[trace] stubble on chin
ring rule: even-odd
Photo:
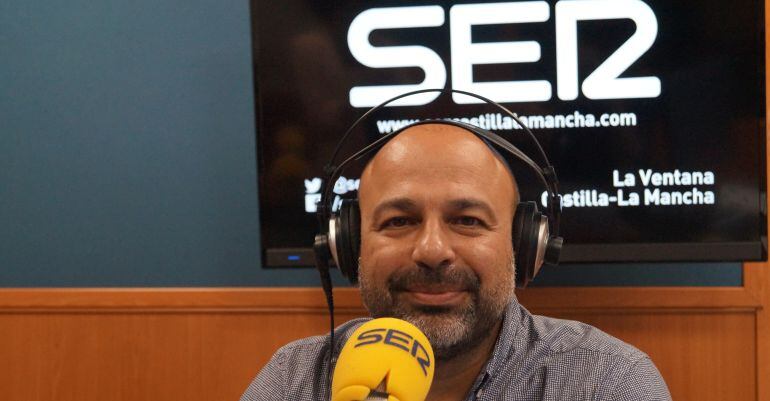
[[[481,339],[477,333],[473,333],[474,327],[478,320],[476,310],[474,306],[475,300],[469,299],[467,303],[450,308],[411,308],[402,312],[398,311],[399,305],[397,304],[395,309],[402,319],[406,320],[418,327],[426,336],[434,349],[435,356],[439,360],[447,360],[461,353]],[[476,298],[472,294],[470,298]]]
[[[365,273],[360,276],[361,295],[365,306],[372,317],[396,317],[412,323],[424,333],[432,346],[437,360],[448,360],[472,349],[481,343],[493,333],[492,329],[499,321],[512,294],[511,284],[503,280],[491,288],[485,290],[481,288],[478,277],[468,270],[441,273],[446,275],[445,279],[435,272],[423,273],[433,277],[423,278],[428,281],[443,281],[464,282],[468,295],[466,301],[456,306],[434,306],[414,305],[404,299],[403,283],[412,280],[423,280],[420,268],[415,268],[399,277],[391,278],[386,286],[376,286]]]

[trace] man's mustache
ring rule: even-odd
[[[444,268],[427,268],[418,266],[414,266],[409,268],[395,272],[388,279],[388,289],[391,291],[408,291],[411,289],[421,287],[445,287],[477,293],[480,287],[480,281],[477,275],[467,268],[460,268],[452,266]]]

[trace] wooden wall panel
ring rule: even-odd
[[[759,263],[744,263],[744,286],[749,293],[756,298],[761,306],[756,312],[755,316],[756,322],[756,366],[757,388],[757,399],[760,401],[770,401],[770,280],[770,263],[764,262]],[[770,173],[767,178],[770,179]]]
[[[328,319],[319,289],[189,289],[125,290],[107,289],[0,290],[0,401],[87,400],[237,400],[254,375],[278,347],[291,340],[328,331]],[[521,301],[535,312],[585,321],[634,344],[651,355],[665,377],[676,400],[756,400],[756,313],[760,305],[743,289],[719,288],[689,290],[655,288],[600,289],[531,289],[520,294]],[[338,323],[364,314],[356,290],[340,290],[336,294]]]
[[[322,332],[328,324],[327,317],[320,314],[296,313],[292,314],[280,313],[60,313],[22,314],[0,314],[0,399],[8,401],[59,400],[83,401],[88,400],[237,400],[258,369],[267,361],[276,348],[289,340]]]

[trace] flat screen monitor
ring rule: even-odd
[[[562,262],[653,261],[731,261],[758,260],[766,257],[764,23],[764,3],[756,0],[677,2],[665,0],[577,0],[500,2],[444,1],[421,2],[399,1],[251,0],[257,132],[258,185],[263,267],[313,266],[312,245],[320,226],[314,213],[324,175],[323,170],[343,132],[366,110],[397,94],[424,88],[450,88],[470,91],[495,100],[513,111],[535,134],[556,168],[562,200],[561,234],[565,240]],[[369,116],[342,146],[342,156],[349,155],[387,133],[420,119],[441,118],[462,121],[495,131],[529,154],[535,151],[518,124],[495,108],[463,96],[433,93],[406,98]],[[527,169],[511,160],[524,199],[543,203],[545,190]],[[348,168],[334,185],[335,198],[355,197],[361,165]]]

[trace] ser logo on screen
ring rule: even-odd
[[[623,44],[584,79],[581,87],[583,95],[590,99],[654,98],[661,94],[661,81],[657,76],[619,77],[653,45],[658,33],[657,19],[651,8],[642,0],[562,0],[555,4],[556,93],[559,99],[567,101],[577,99],[579,90],[578,73],[578,22],[593,20],[631,19],[635,24],[637,30]],[[541,60],[541,45],[538,41],[474,42],[471,38],[472,26],[484,25],[524,23],[543,23],[551,18],[549,4],[545,1],[524,1],[518,2],[453,5],[449,10],[450,65],[452,88],[473,92],[502,103],[549,101],[552,97],[552,84],[547,80],[520,80],[489,82],[475,82],[473,78],[473,66],[483,64],[531,63]],[[443,60],[433,49],[423,46],[373,46],[368,39],[374,30],[441,26],[445,24],[445,10],[439,5],[421,6],[374,8],[363,11],[354,18],[348,30],[347,39],[349,50],[359,63],[372,68],[418,67],[424,72],[424,80],[417,84],[354,86],[349,93],[349,102],[354,107],[372,107],[390,98],[409,91],[433,88],[445,88],[447,79],[447,68]],[[431,103],[440,93],[426,93],[407,97],[394,102],[390,106],[416,106]],[[459,94],[453,94],[453,100],[459,104],[481,103],[478,99]]]

